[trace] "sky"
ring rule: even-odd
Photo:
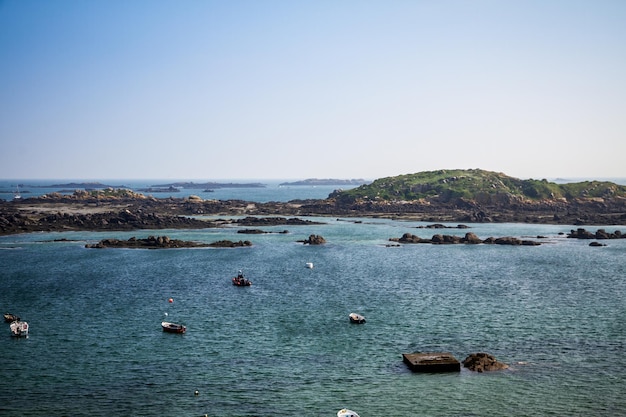
[[[0,179],[232,179],[379,178],[433,170],[481,168],[520,178],[599,178],[626,177],[626,0],[575,0],[249,0],[0,0]]]

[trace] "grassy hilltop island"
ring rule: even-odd
[[[476,169],[464,170],[438,170],[378,179],[369,184],[348,190],[335,192],[329,195],[328,202],[333,204],[335,211],[378,213],[384,215],[394,214],[401,216],[411,215],[425,220],[450,221],[476,221],[584,224],[626,224],[626,186],[604,181],[593,181],[559,184],[545,180],[523,180],[500,173]]]
[[[338,193],[331,197],[356,200],[356,199],[393,201],[426,199],[447,202],[457,199],[467,199],[482,203],[510,203],[514,201],[539,201],[543,200],[564,201],[575,199],[609,199],[617,197],[626,198],[626,187],[609,182],[589,181],[574,183],[559,184],[542,180],[523,180],[500,173],[476,169],[468,170],[442,170],[403,175],[378,179],[367,185]]]

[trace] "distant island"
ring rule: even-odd
[[[161,188],[172,187],[190,189],[200,189],[209,190],[223,188],[263,188],[266,186],[261,183],[229,183],[207,182],[202,183],[186,182],[176,182],[172,183],[153,185],[150,187]]]
[[[44,185],[32,185],[28,187],[35,188],[62,188],[79,189],[92,190],[108,188],[131,188],[124,185],[110,185],[104,184],[97,182],[84,182],[78,183],[73,182],[69,183],[60,184]]]
[[[357,185],[355,186],[364,185],[371,182],[363,179],[322,179],[312,178],[298,181],[290,182],[284,182],[279,184],[279,186],[317,186],[340,185]]]
[[[176,192],[180,192],[180,189],[172,186],[168,187],[160,188],[151,187],[145,188],[140,188],[136,190],[139,192],[160,193]]]

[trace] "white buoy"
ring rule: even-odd
[[[313,267],[313,263],[309,262],[307,264],[306,262],[306,267],[310,269],[314,268]]]

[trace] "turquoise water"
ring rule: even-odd
[[[210,181],[226,184],[230,183],[243,184],[258,183],[263,187],[253,188],[226,188],[216,189],[212,192],[206,192],[202,189],[194,188],[179,188],[179,192],[162,192],[154,193],[139,191],[156,185],[191,181],[189,180],[94,180],[87,181],[74,179],[70,180],[66,179],[58,180],[35,180],[31,179],[25,180],[0,180],[0,200],[11,201],[18,190],[22,198],[37,197],[45,194],[57,192],[67,195],[72,194],[74,190],[70,187],[53,187],[57,185],[74,183],[97,182],[101,184],[117,187],[124,187],[140,193],[158,198],[183,198],[193,195],[206,199],[224,200],[229,199],[237,199],[261,202],[277,201],[284,202],[297,199],[322,199],[327,198],[329,194],[338,189],[349,189],[355,187],[348,185],[330,185],[308,186],[279,185],[282,183],[291,182],[295,180],[212,180]],[[208,180],[194,180],[195,183],[204,183]]]
[[[339,408],[351,408],[363,416],[626,416],[626,356],[626,240],[606,241],[607,247],[591,248],[588,241],[568,239],[559,234],[573,227],[549,225],[469,224],[478,236],[546,237],[538,247],[409,245],[388,248],[388,239],[408,232],[429,238],[435,231],[414,228],[423,223],[386,220],[321,218],[322,225],[265,228],[289,234],[240,235],[236,228],[175,231],[37,233],[0,237],[0,309],[21,315],[32,326],[28,339],[10,338],[7,324],[0,342],[0,416],[158,415],[163,416],[335,416]],[[460,360],[475,352],[488,352],[512,366],[509,370],[493,373],[415,374],[402,363],[402,352],[449,351]],[[206,242],[248,239],[254,244],[251,248],[162,250],[86,249],[83,245],[107,238],[147,237],[150,233]],[[185,335],[162,333],[159,323],[165,318],[189,326]],[[241,268],[254,283],[245,289],[232,286],[229,280]],[[305,246],[296,242],[312,234],[322,234],[328,243],[322,246]],[[366,325],[352,325],[347,318],[352,311],[366,315]],[[462,235],[469,230],[451,229],[439,232]]]

